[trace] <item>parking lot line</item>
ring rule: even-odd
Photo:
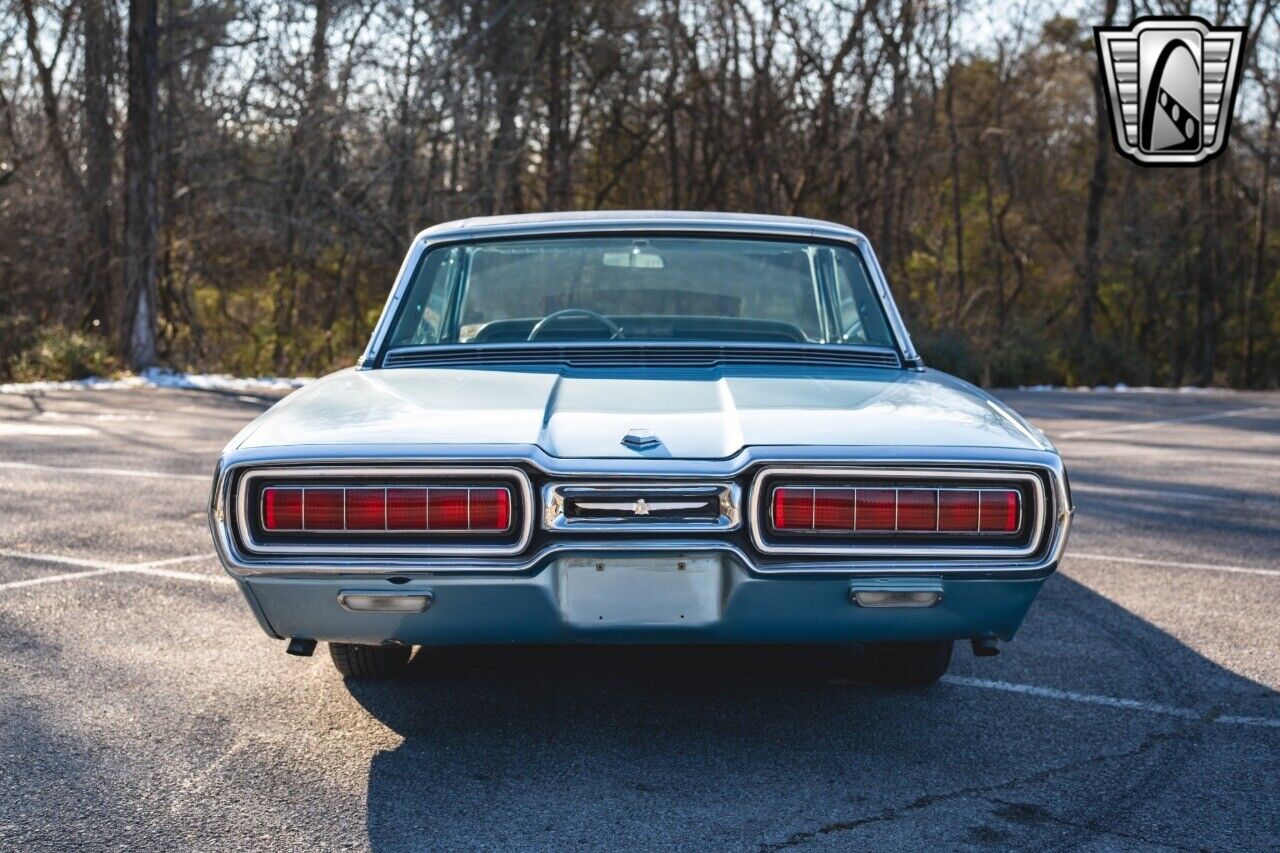
[[[1130,557],[1101,554],[1081,553],[1072,551],[1067,554],[1067,559],[1078,559],[1114,562],[1193,570],[1223,572],[1275,577],[1280,577],[1280,569],[1270,569],[1266,568],[1172,561],[1141,557]]]
[[[1124,710],[1139,711],[1193,720],[1201,719],[1207,722],[1280,728],[1280,719],[1248,716],[1215,714],[1212,710],[1200,711],[1133,699],[1095,694],[1090,694],[1039,686],[953,675],[944,675],[941,679],[943,683],[959,686],[1000,691],[1049,699],[1109,707]]]
[[[221,573],[217,574],[206,574],[163,569],[145,565],[127,567],[124,571],[137,574],[179,580],[198,582],[206,582],[220,584],[230,584],[234,583],[233,579],[229,576]]]
[[[12,549],[0,549],[0,557],[82,567],[88,571],[66,573],[0,584],[0,589],[9,589],[71,580],[115,573],[130,573],[178,580],[227,584],[235,582],[224,574],[206,574],[171,570],[163,567],[199,560],[209,560],[217,558],[212,553],[204,553],[137,563],[117,563],[59,555],[31,553]]]
[[[84,571],[64,573],[39,577],[4,583],[0,583],[0,590],[6,590],[80,579],[110,574],[120,573],[127,570],[121,568],[102,568]]]
[[[45,554],[33,553],[11,549],[0,548],[0,557],[7,557],[18,559],[52,563],[91,569],[119,569],[122,564],[98,560],[52,554]]]
[[[140,469],[120,469],[114,468],[58,466],[33,463],[9,461],[0,461],[0,469],[30,470],[81,475],[99,475],[154,479],[181,480],[195,480],[207,483],[211,482],[213,476],[173,473]]]
[[[1179,418],[1164,419],[1078,430],[1056,435],[1056,439],[1068,439],[1136,430],[1165,425],[1205,421],[1242,415],[1269,411],[1273,410],[1268,406],[1259,406],[1216,412]]]

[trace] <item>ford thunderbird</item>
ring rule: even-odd
[[[347,677],[392,676],[408,666],[415,647],[456,644],[637,643],[813,644],[835,651],[858,677],[889,684],[929,684],[944,674],[958,639],[984,657],[1012,638],[1065,547],[1073,507],[1061,458],[1042,433],[997,399],[964,381],[926,367],[912,343],[873,251],[860,232],[828,222],[784,217],[640,212],[479,218],[437,225],[415,238],[366,349],[355,366],[318,380],[273,406],[228,443],[218,463],[210,503],[210,527],[221,559],[264,630],[304,656],[326,640],[335,666]]]

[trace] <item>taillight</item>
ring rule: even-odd
[[[262,530],[270,533],[339,531],[350,532],[386,531],[502,533],[511,528],[511,491],[504,487],[482,486],[378,486],[363,485],[346,487],[316,486],[268,486],[260,492]]]
[[[771,517],[773,529],[783,532],[837,532],[935,534],[1016,534],[1021,530],[1022,498],[1020,490],[1007,488],[841,487],[778,486],[772,489]]]

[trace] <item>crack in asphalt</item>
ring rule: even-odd
[[[997,816],[1009,821],[1025,825],[1052,823],[1073,829],[1084,830],[1097,835],[1103,835],[1137,841],[1159,847],[1191,853],[1200,853],[1201,847],[1189,847],[1103,827],[1092,821],[1082,823],[1057,816],[1048,809],[1036,804],[1017,802],[988,797],[986,801],[1005,807],[996,812]]]
[[[1189,724],[1170,731],[1151,733],[1133,749],[1118,752],[1095,755],[1085,759],[1043,769],[1034,773],[989,785],[973,786],[937,794],[926,794],[904,805],[887,807],[876,813],[853,819],[828,823],[813,830],[796,831],[782,841],[760,844],[757,849],[762,853],[791,849],[801,846],[822,836],[851,831],[867,825],[894,820],[936,804],[975,796],[992,802],[988,794],[1039,782],[1111,761],[1131,758],[1144,754],[1159,745],[1176,740],[1203,728],[1214,721],[1221,711],[1217,708],[1213,708]],[[1166,842],[1149,842],[1172,846]]]

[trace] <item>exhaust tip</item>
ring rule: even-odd
[[[992,657],[996,656],[1000,653],[1000,649],[997,640],[993,638],[971,638],[971,644],[974,655],[978,657]]]
[[[286,649],[286,653],[293,656],[308,657],[312,655],[317,644],[315,639],[295,637],[290,640]]]

